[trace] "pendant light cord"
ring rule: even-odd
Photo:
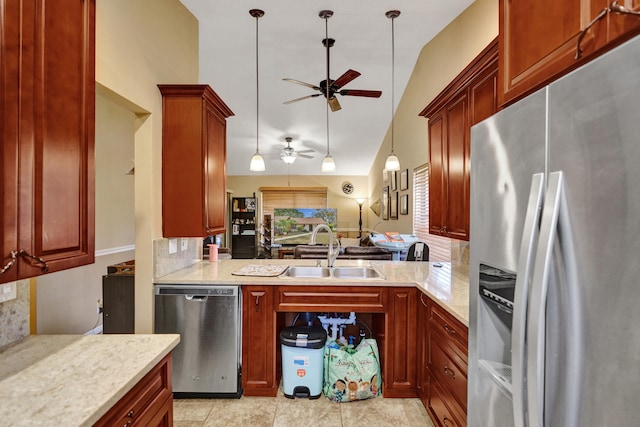
[[[392,116],[391,125],[391,142],[392,146],[391,149],[391,153],[394,154],[394,112],[395,98],[394,94],[395,90],[395,57],[394,22],[395,18],[393,17],[391,18],[392,36],[392,55],[391,64],[392,74],[392,78],[391,99],[392,97],[391,106],[391,118]]]
[[[259,40],[258,33],[259,35],[258,22],[260,16],[256,16],[256,153],[260,152],[259,151],[259,66],[258,47]]]
[[[326,64],[326,82],[325,86],[326,96],[326,126],[327,148],[327,156],[331,155],[330,154],[329,135],[329,89],[330,83],[329,54],[330,44],[328,36],[328,15],[325,18],[325,30]]]

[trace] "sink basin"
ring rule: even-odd
[[[285,274],[286,276],[300,278],[327,278],[331,276],[331,270],[326,267],[290,267]]]
[[[323,279],[327,278],[346,279],[385,279],[378,271],[371,267],[335,267],[331,268],[325,267],[315,267],[295,266],[288,269],[284,276],[295,278],[308,278]]]
[[[382,275],[378,271],[373,268],[369,267],[335,267],[332,271],[334,278],[346,278],[369,279],[373,279],[382,278]]]

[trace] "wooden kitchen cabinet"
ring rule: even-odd
[[[419,317],[421,332],[419,343],[420,353],[420,396],[434,422],[440,426],[466,426],[466,421],[468,342],[468,328],[422,293],[419,298]]]
[[[149,372],[96,423],[93,427],[112,426],[164,426],[168,427],[173,425],[172,365],[172,357],[170,353]]]
[[[429,233],[461,240],[469,240],[470,178],[470,129],[472,125],[488,117],[497,111],[498,42],[497,38],[423,110],[420,115],[428,119],[429,151]]]
[[[418,354],[416,321],[417,315],[417,291],[416,287],[408,288],[399,288],[389,287],[387,322],[386,340],[384,348],[383,367],[383,376],[384,380],[383,389],[385,397],[418,397]]]
[[[158,85],[163,97],[162,187],[163,197],[162,208],[164,237],[201,237],[220,234],[226,232],[226,119],[234,114],[208,85]]]
[[[246,396],[276,396],[278,386],[276,371],[276,357],[278,340],[276,334],[276,313],[274,309],[274,286],[256,286],[242,286],[243,307],[242,322],[242,385]]]
[[[95,55],[95,0],[61,0],[54,2],[25,2],[17,0],[2,1],[1,23],[2,41],[0,49],[0,116],[2,144],[0,150],[1,201],[0,207],[2,250],[2,267],[7,266],[0,275],[0,283],[94,263],[94,211]]]
[[[603,15],[585,34],[580,44],[582,52],[581,57],[576,59],[577,44],[581,32],[586,29],[591,21],[610,5],[611,0],[572,0],[566,1],[542,0],[535,3],[509,0],[501,0],[499,8],[500,42],[500,61],[501,79],[499,91],[499,103],[502,107],[515,101],[601,54],[614,46],[640,32],[640,16],[610,12]],[[640,12],[640,0],[620,0],[618,4],[632,11]]]

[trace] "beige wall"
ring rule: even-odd
[[[133,251],[108,254],[114,245],[135,244],[136,274],[136,333],[152,333],[153,305],[153,240],[161,237],[161,97],[156,85],[162,83],[193,83],[198,81],[198,23],[194,16],[177,0],[98,0],[96,14],[96,79],[98,86],[97,106],[108,104],[107,113],[97,119],[96,140],[115,145],[125,143],[127,150],[113,172],[118,178],[132,167],[131,158],[135,158],[135,177],[126,176],[132,180],[134,198],[133,207],[114,214],[108,218],[96,216],[96,249],[103,249],[107,255],[97,257],[96,264],[38,278],[38,315],[38,330],[59,333],[80,333],[92,328],[96,320],[96,301],[101,295],[101,277],[107,265],[125,258],[133,258]],[[119,188],[108,186],[97,187],[96,208],[107,209]],[[97,158],[97,167],[105,159]],[[127,237],[119,238],[124,229]]]
[[[401,170],[408,169],[410,177],[414,168],[428,162],[427,120],[417,115],[433,99],[498,35],[498,0],[477,0],[422,49],[408,84],[403,93],[394,118],[394,149],[399,158]],[[369,173],[370,198],[374,200],[380,198],[381,188],[387,184],[382,181],[382,172],[386,158],[391,150],[391,132],[390,127]],[[398,220],[385,221],[376,228],[377,231],[396,231],[407,233],[412,232],[412,197],[411,184],[409,190],[399,194],[409,194],[409,216],[399,216]],[[379,219],[369,210],[369,223],[374,224]]]
[[[245,176],[229,176],[227,180],[227,187],[233,197],[253,196],[254,191],[259,198],[259,187],[327,187],[328,193],[328,207],[337,209],[338,225],[338,231],[349,237],[356,237],[358,232],[359,208],[355,199],[362,197],[366,199],[368,192],[368,176],[338,176],[322,175],[312,176],[308,175],[300,176],[252,175]],[[352,194],[346,195],[342,190],[342,184],[347,181],[353,184],[354,190]],[[363,206],[363,231],[368,227],[366,212],[369,206],[367,201]]]

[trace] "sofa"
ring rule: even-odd
[[[347,246],[340,248],[340,252],[337,259],[352,259],[375,260],[392,260],[392,252],[385,249],[372,246]],[[294,259],[327,259],[328,246],[324,245],[297,245],[294,250]]]

